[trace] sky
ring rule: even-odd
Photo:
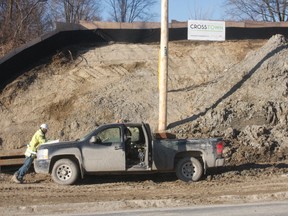
[[[224,20],[225,18],[225,11],[223,7],[225,0],[168,0],[169,4],[169,20],[171,23],[171,20],[184,21],[196,19],[215,20]],[[154,21],[159,22],[160,22],[161,14],[161,0],[158,0],[157,4],[153,7],[153,11],[159,15]]]

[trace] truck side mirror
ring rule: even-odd
[[[96,136],[92,136],[90,139],[90,143],[95,143],[93,144],[100,143],[101,143],[101,139],[100,138]]]

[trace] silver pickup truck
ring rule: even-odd
[[[52,178],[56,183],[69,185],[75,183],[79,177],[84,178],[85,175],[118,174],[130,174],[160,172],[176,172],[177,177],[182,180],[187,182],[192,181],[198,181],[206,170],[211,167],[223,166],[224,162],[222,155],[224,144],[222,138],[200,139],[156,139],[151,132],[148,124],[142,123],[118,123],[116,124],[108,124],[100,126],[81,139],[70,142],[62,142],[46,144],[41,145],[37,153],[37,157],[34,161],[34,168],[37,173],[42,173],[51,174]]]

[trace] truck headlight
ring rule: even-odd
[[[38,149],[37,155],[37,159],[41,160],[46,159],[48,159],[48,149],[40,149],[39,151]]]

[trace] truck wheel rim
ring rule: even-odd
[[[60,181],[65,181],[69,179],[70,177],[71,179],[72,174],[72,170],[69,166],[65,165],[62,165],[58,167],[56,171],[56,172],[58,179],[62,180]]]
[[[185,177],[190,179],[192,178],[195,171],[194,168],[193,164],[190,162],[188,162],[184,164],[182,168],[182,173]]]

